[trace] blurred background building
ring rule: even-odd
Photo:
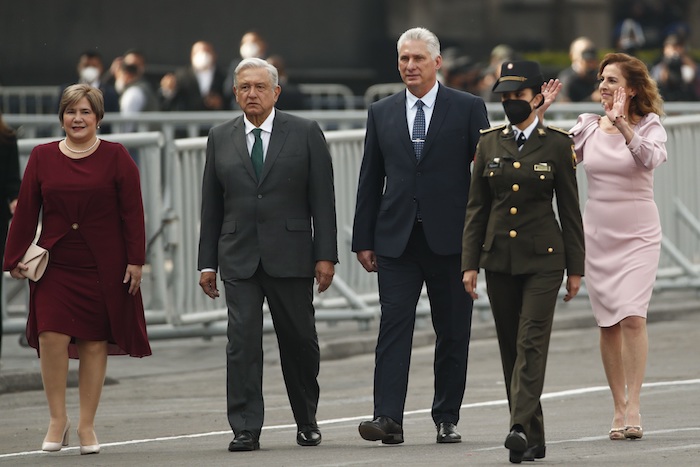
[[[239,58],[240,38],[246,31],[255,30],[266,40],[269,55],[283,56],[290,81],[298,83],[340,83],[350,86],[359,96],[370,84],[399,81],[395,59],[395,42],[401,32],[412,26],[425,26],[436,33],[455,64],[465,69],[487,63],[493,47],[502,43],[541,62],[551,76],[567,66],[569,44],[576,36],[590,37],[601,52],[623,47],[657,58],[670,30],[682,29],[691,48],[700,46],[700,2],[688,0],[298,0],[291,1],[263,0],[244,2],[225,0],[199,0],[195,2],[176,0],[131,0],[82,2],[31,0],[16,2],[1,0],[0,9],[0,86],[51,85],[75,81],[77,57],[86,50],[100,52],[107,69],[114,58],[135,47],[146,55],[146,75],[155,85],[163,75],[189,63],[190,46],[198,40],[206,40],[214,46],[220,66],[224,68]]]

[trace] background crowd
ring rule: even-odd
[[[611,33],[610,46],[595,43],[586,37],[575,38],[569,45],[568,63],[561,55],[552,54],[549,63],[545,58],[546,54],[532,51],[524,44],[503,43],[481,51],[482,57],[465,52],[463,47],[446,43],[443,52],[444,62],[437,79],[449,87],[470,92],[490,102],[498,101],[499,97],[491,92],[492,84],[497,80],[501,64],[506,60],[523,59],[536,60],[542,64],[545,78],[559,78],[565,86],[558,99],[563,102],[594,102],[599,99],[595,91],[597,84],[596,65],[607,52],[617,51],[636,56],[645,62],[658,85],[665,101],[700,101],[700,74],[697,61],[689,47],[691,31],[682,14],[671,7],[658,11],[653,8],[653,2],[628,1],[621,4],[615,15],[615,25]],[[80,82],[98,87],[104,92],[106,113],[118,112],[126,115],[148,111],[198,111],[239,109],[232,94],[232,71],[241,59],[255,57],[267,60],[278,68],[283,91],[276,105],[280,110],[305,110],[311,108],[311,98],[299,90],[301,77],[287,76],[285,59],[271,47],[259,32],[251,30],[241,35],[237,56],[228,63],[217,52],[212,42],[198,40],[190,46],[188,64],[180,67],[149,64],[145,50],[129,49],[117,57],[105,57],[94,49],[83,52],[78,58],[76,79],[61,87]],[[16,113],[10,108],[5,108],[4,113]],[[188,51],[182,50],[183,62]]]

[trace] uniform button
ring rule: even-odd
[[[514,215],[517,214],[518,211],[516,207],[511,207],[510,210],[510,214]]]
[[[509,233],[509,235],[511,238],[515,238],[517,235],[517,231],[513,230],[512,229]]]
[[[551,253],[555,250],[551,247],[550,247],[547,249],[548,253]]]
[[[546,179],[545,178],[545,175],[540,175],[539,179],[540,178],[542,180]]]
[[[515,192],[519,191],[519,187],[520,188],[518,184],[513,184],[512,186],[512,190]]]
[[[73,223],[71,226],[71,227],[73,230],[77,230],[79,228],[79,224],[77,223]]]
[[[516,160],[513,164],[513,167],[517,169],[519,169],[521,167],[521,163],[517,161]]]
[[[494,172],[492,170],[489,174],[490,177],[493,177],[494,176]]]
[[[257,197],[258,199],[262,199],[263,197],[263,195],[262,194],[258,194]]]

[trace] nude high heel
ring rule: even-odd
[[[68,446],[69,442],[69,436],[70,420],[67,420],[62,436],[62,440],[58,442],[51,442],[46,440],[46,437],[42,443],[42,450],[49,452],[56,452],[61,450],[63,446]]]
[[[624,437],[628,439],[641,439],[643,436],[643,430],[641,426],[641,414],[640,417],[640,425],[626,425],[624,429]]]
[[[81,441],[80,448],[80,454],[82,455],[95,454],[99,454],[100,452],[100,444],[98,443],[91,445],[83,445]]]
[[[644,435],[644,431],[642,428],[642,417],[640,414],[639,419],[639,425],[625,425],[625,438],[630,439],[641,439]]]

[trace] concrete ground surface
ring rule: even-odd
[[[284,388],[273,334],[266,336],[264,393],[267,414],[258,452],[230,453],[226,449],[232,437],[225,413],[225,338],[153,341],[154,355],[147,358],[111,357],[108,366],[108,382],[103,393],[95,429],[103,448],[99,455],[80,456],[74,425],[69,447],[56,454],[39,451],[49,418],[38,372],[39,364],[34,350],[20,347],[16,335],[4,336],[0,380],[0,465],[87,466],[411,466],[510,465],[503,442],[508,429],[508,412],[498,349],[488,314],[475,314],[469,360],[468,381],[458,427],[463,437],[462,444],[436,445],[435,430],[430,414],[433,391],[433,335],[428,322],[416,330],[404,426],[405,444],[392,446],[361,440],[356,426],[372,414],[373,347],[376,340],[376,325],[362,332],[355,323],[318,324],[322,356],[320,377],[321,395],[318,417],[324,440],[319,447],[298,447],[295,442],[295,427]],[[543,402],[547,434],[547,456],[536,465],[700,466],[700,364],[697,356],[700,340],[700,295],[697,290],[657,293],[649,310],[649,356],[642,398],[643,439],[636,441],[609,441],[607,434],[612,417],[612,403],[603,372],[598,346],[598,332],[585,297],[558,308],[551,342]],[[68,389],[68,412],[74,423],[78,420],[78,389]],[[72,375],[78,362],[71,362]]]

